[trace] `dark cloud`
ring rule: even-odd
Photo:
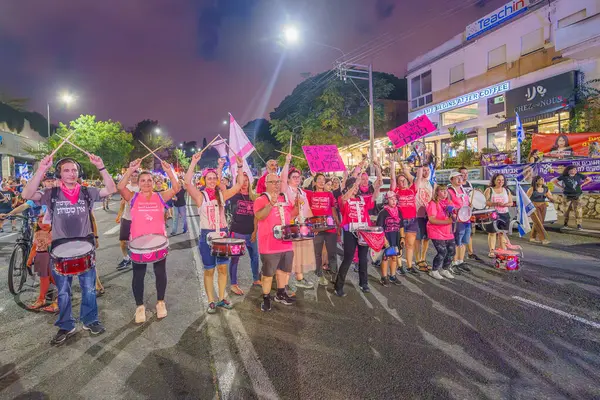
[[[377,0],[376,5],[376,9],[377,17],[379,20],[383,20],[388,18],[392,16],[393,13],[396,6],[394,1],[392,0]]]

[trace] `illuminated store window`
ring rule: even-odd
[[[474,119],[478,117],[478,103],[474,103],[469,105],[452,110],[441,114],[442,121],[442,125],[445,126],[450,125],[469,120]]]

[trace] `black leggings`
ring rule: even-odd
[[[368,285],[368,265],[367,258],[369,247],[365,246],[359,246],[358,245],[358,240],[353,233],[344,230],[343,235],[343,243],[344,253],[342,263],[341,263],[335,284],[336,291],[340,292],[343,288],[348,270],[353,260],[356,247],[358,246],[359,267],[359,286],[363,287]]]
[[[143,305],[144,301],[143,297],[144,293],[144,282],[147,264],[140,264],[133,262],[133,272],[132,287],[137,307]],[[164,300],[167,282],[166,267],[166,258],[155,263],[154,264],[154,271],[156,279],[157,300],[160,301]]]
[[[433,260],[432,270],[435,271],[439,270],[440,266],[443,269],[448,269],[451,265],[453,258],[456,253],[456,247],[454,239],[448,240],[441,240],[431,239],[432,242],[437,252],[437,253]]]

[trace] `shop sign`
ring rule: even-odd
[[[575,71],[571,71],[566,73],[542,80],[532,84],[510,90],[506,94],[506,102],[507,118],[515,117],[515,113],[519,113],[520,118],[529,117],[566,107],[575,87]]]
[[[420,115],[427,115],[444,111],[472,103],[476,102],[480,99],[490,97],[508,91],[510,88],[510,81],[506,81],[501,83],[490,86],[483,89],[466,94],[444,102],[439,103],[424,109]]]
[[[465,35],[467,41],[474,38],[487,31],[511,19],[512,18],[525,12],[530,5],[535,3],[539,0],[513,0],[480,19],[467,26]]]

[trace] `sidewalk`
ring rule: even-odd
[[[575,235],[596,237],[600,238],[600,220],[588,219],[583,219],[582,225],[583,229],[579,230],[576,229],[575,220],[572,216],[570,219],[569,224],[569,228],[563,228],[564,221],[564,217],[560,214],[556,223],[552,224],[544,224],[544,226],[547,230],[555,232],[562,232]]]

